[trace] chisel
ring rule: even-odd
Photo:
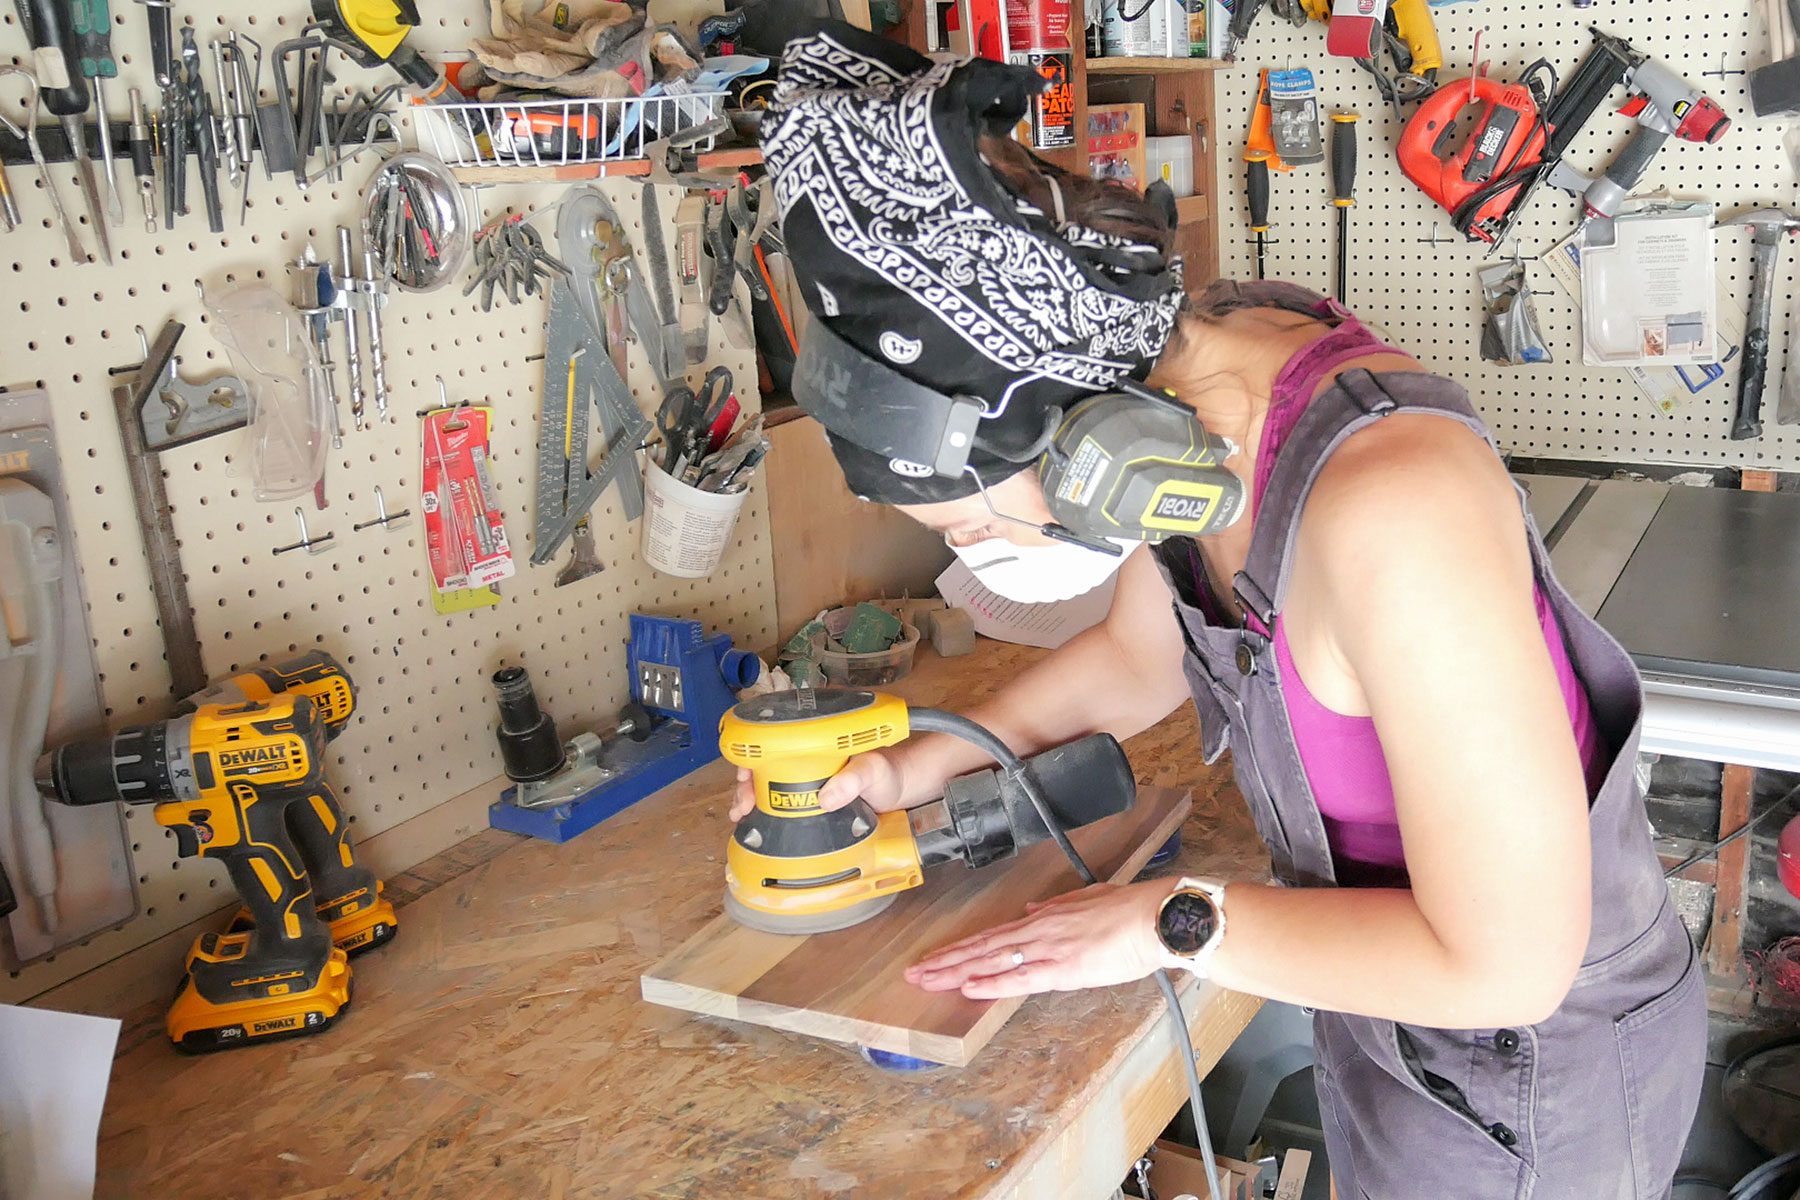
[[[79,81],[74,53],[74,35],[69,11],[56,0],[14,0],[33,55],[43,105],[59,118],[77,165],[79,181],[102,260],[110,265],[113,261],[102,206],[85,135],[84,117],[89,107],[89,91]]]

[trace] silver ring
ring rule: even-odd
[[[1015,950],[1011,956],[1011,963],[1014,968],[1024,965],[1025,960],[1025,953],[1021,950]]]

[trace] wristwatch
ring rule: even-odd
[[[1216,951],[1225,933],[1224,883],[1196,877],[1183,877],[1159,906],[1155,929],[1168,957],[1167,965],[1178,966],[1198,974],[1203,973],[1207,962]]]

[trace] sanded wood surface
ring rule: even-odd
[[[882,1071],[834,1043],[644,1004],[638,976],[720,914],[730,772],[717,763],[561,847],[526,839],[403,907],[397,941],[354,962],[354,1002],[340,1025],[321,1036],[192,1059],[176,1054],[161,1037],[159,1010],[147,1007],[126,1023],[102,1122],[97,1193],[101,1200],[368,1200],[715,1198],[963,1197],[1093,1195],[1081,1180],[1118,1177],[1180,1104],[1178,1071],[1154,984],[1031,998],[970,1066],[908,1075]],[[1183,827],[1183,851],[1163,872],[1266,878],[1267,859],[1225,769],[1200,766],[1193,717],[1188,710],[1126,744],[1141,782],[1193,790],[1195,809]],[[901,690],[917,702],[958,708],[976,701],[1040,653],[983,641],[973,656],[941,661],[927,649]],[[1254,998],[1188,986],[1201,1065],[1209,1066],[1255,1010]]]
[[[932,869],[922,886],[901,894],[887,910],[852,928],[811,936],[791,936],[752,930],[722,914],[641,977],[645,1000],[702,1014],[735,1019],[957,1066],[967,1065],[1024,1000],[973,1001],[956,992],[927,993],[903,979],[903,968],[936,948],[1018,917],[1028,901],[1043,899],[1080,887],[1079,877],[1053,842],[1026,848],[1016,859],[975,871],[954,862]],[[1170,788],[1147,788],[1128,811],[1070,833],[1071,840],[1098,879],[1128,882],[1173,834],[1192,807],[1188,796]]]

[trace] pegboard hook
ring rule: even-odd
[[[300,540],[288,545],[274,548],[272,552],[276,556],[299,549],[306,549],[309,554],[318,555],[335,547],[328,544],[334,541],[335,533],[327,532],[315,538],[309,532],[303,507],[297,506],[294,509]]]
[[[381,487],[377,485],[374,489],[374,494],[377,516],[369,520],[352,524],[353,531],[358,532],[377,525],[392,529],[404,525],[410,516],[410,510],[406,509],[389,515]]]

